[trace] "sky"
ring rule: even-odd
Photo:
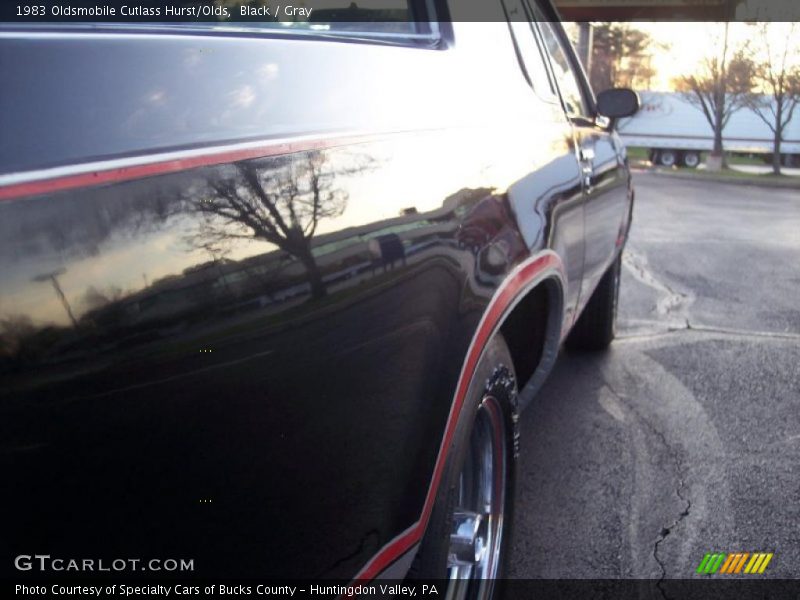
[[[672,90],[671,81],[678,76],[696,71],[703,56],[702,49],[710,46],[702,41],[722,39],[724,25],[720,23],[684,22],[657,23],[643,22],[630,25],[650,34],[656,42],[665,44],[669,49],[655,52],[653,60],[657,73],[652,86],[654,90]],[[800,64],[800,26],[795,28],[790,37],[790,23],[769,23],[769,37],[772,47],[772,53],[782,52],[785,44],[789,43],[794,47],[790,55],[794,64]],[[750,42],[750,51],[755,59],[765,59],[766,55],[761,38],[755,26],[743,23],[731,23],[729,27],[729,40],[735,47]]]

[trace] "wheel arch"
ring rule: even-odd
[[[562,338],[563,310],[563,291],[562,282],[554,275],[539,282],[523,293],[520,299],[502,322],[499,330],[503,335],[510,350],[518,383],[520,410],[524,409],[533,399],[546,379],[556,360]]]
[[[547,316],[538,354],[538,363],[530,369],[530,377],[520,395],[520,406],[524,407],[540,388],[555,361],[564,332],[564,292],[566,278],[562,261],[554,251],[548,249],[532,255],[512,270],[497,289],[485,310],[467,351],[458,381],[420,518],[406,530],[385,545],[365,564],[354,578],[352,583],[361,583],[390,574],[396,578],[406,565],[410,565],[427,527],[461,410],[475,370],[481,359],[487,344],[495,334],[521,321],[546,298]],[[515,357],[512,350],[512,361],[527,360],[521,356]]]

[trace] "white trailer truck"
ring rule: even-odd
[[[696,168],[701,163],[701,153],[711,151],[713,146],[713,130],[699,107],[692,104],[679,93],[655,92],[640,92],[642,108],[635,116],[619,121],[618,132],[628,146],[648,148],[651,162],[665,166],[679,165]],[[723,147],[726,152],[760,155],[766,162],[771,162],[773,150],[773,131],[752,109],[743,108],[733,114],[723,132]],[[781,163],[786,166],[800,166],[800,107],[785,129],[781,149]]]

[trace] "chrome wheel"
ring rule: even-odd
[[[450,581],[445,600],[461,600],[467,598],[479,600],[491,597],[494,580],[499,571],[505,508],[508,466],[507,461],[506,430],[501,406],[495,398],[488,396],[482,400],[477,412],[465,460],[458,479],[455,507],[453,511],[447,567]]]

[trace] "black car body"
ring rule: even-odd
[[[633,195],[624,147],[603,116],[550,5],[503,4],[511,23],[437,23],[405,33],[369,29],[323,32],[164,26],[5,26],[0,31],[0,246],[0,457],[5,571],[17,555],[39,553],[65,557],[165,557],[193,559],[196,575],[366,579],[385,574],[404,576],[425,533],[470,380],[490,338],[502,331],[508,344],[523,405],[535,392],[605,273],[617,264],[629,229]],[[519,19],[527,9],[542,23]]]

